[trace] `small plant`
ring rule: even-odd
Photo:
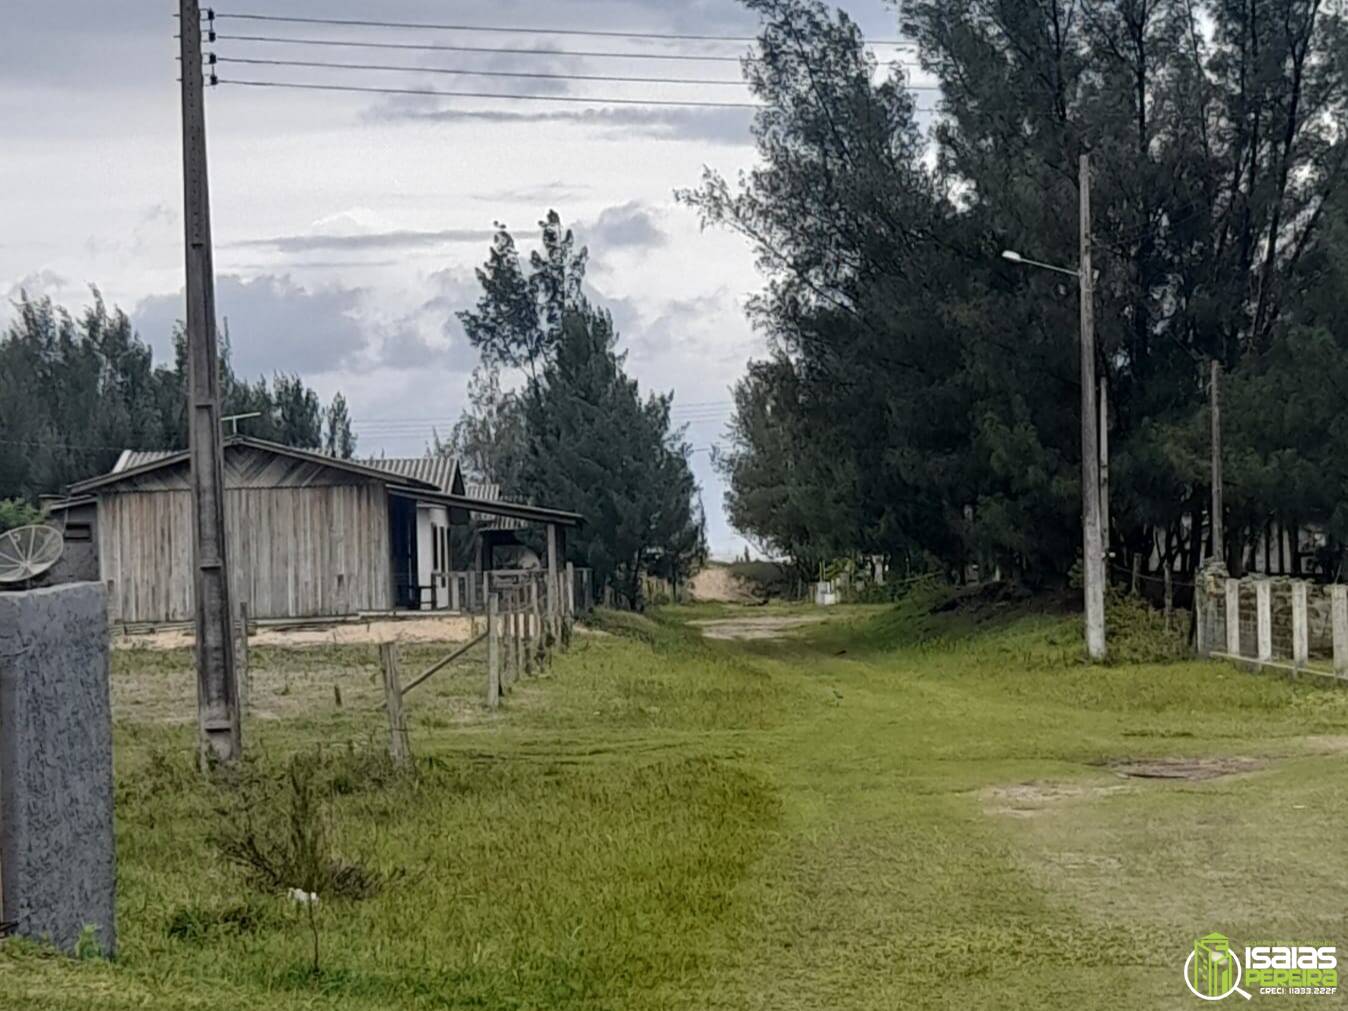
[[[364,899],[378,892],[383,878],[357,864],[340,859],[330,852],[318,776],[323,764],[316,755],[296,755],[279,781],[260,776],[240,784],[236,801],[221,811],[221,826],[212,841],[227,860],[243,869],[254,885],[266,891],[284,893],[293,888],[348,899]],[[354,788],[348,781],[347,792]]]
[[[98,937],[99,928],[93,924],[85,924],[82,929],[76,941],[73,952],[75,959],[83,961],[97,959],[103,957],[103,949]]]
[[[290,898],[292,902],[302,907],[306,910],[313,943],[312,973],[316,976],[320,974],[320,938],[318,924],[318,915],[319,897],[317,893],[298,888],[290,888]]]

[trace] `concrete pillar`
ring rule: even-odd
[[[1292,613],[1292,637],[1293,659],[1295,666],[1302,667],[1307,664],[1309,655],[1308,604],[1308,590],[1306,582],[1298,580],[1291,583]]]
[[[109,692],[109,642],[106,589],[99,583],[76,583],[25,592],[0,593],[0,921],[13,922],[16,934],[72,952],[86,924],[96,928],[95,941],[104,954],[115,955],[115,847],[113,823],[112,731]]]
[[[1211,650],[1207,625],[1210,606],[1206,601],[1206,592],[1207,582],[1200,572],[1195,582],[1193,602],[1195,617],[1196,650],[1198,655],[1202,657],[1208,656]]]
[[[1234,657],[1240,655],[1240,595],[1241,581],[1233,578],[1228,578],[1225,583],[1226,652]]]
[[[1331,616],[1333,636],[1334,671],[1341,676],[1348,675],[1348,585],[1335,584],[1331,588]]]
[[[1255,580],[1256,598],[1256,626],[1257,656],[1262,662],[1273,658],[1272,636],[1271,584],[1267,577]]]

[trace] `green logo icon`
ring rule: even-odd
[[[1193,950],[1186,961],[1184,971],[1186,985],[1195,996],[1208,1001],[1222,1000],[1237,992],[1248,1001],[1251,995],[1240,988],[1242,968],[1238,955],[1232,948],[1229,938],[1217,931],[1195,940]]]

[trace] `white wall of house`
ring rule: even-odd
[[[419,504],[417,508],[417,568],[419,585],[432,587],[432,593],[423,593],[421,603],[422,608],[444,609],[449,607],[450,597],[447,574],[452,567],[449,551],[449,511],[445,506]]]

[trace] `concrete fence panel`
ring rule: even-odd
[[[113,830],[113,780],[106,589],[99,583],[77,583],[24,592],[0,593],[0,920],[10,922],[18,934],[72,951],[86,928],[93,927],[102,952],[115,954],[115,850]]]

